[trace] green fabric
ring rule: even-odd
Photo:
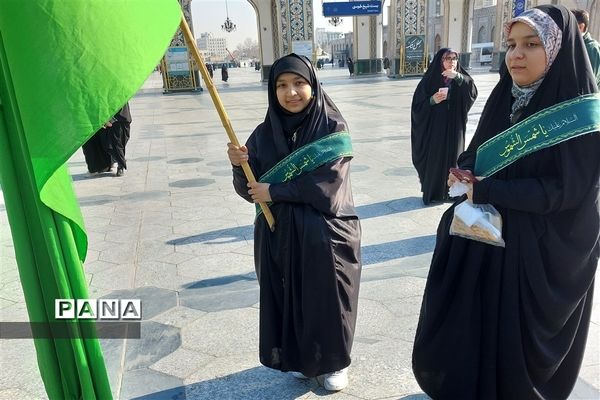
[[[287,182],[297,177],[314,170],[319,167],[329,162],[343,157],[352,156],[353,152],[350,135],[347,131],[343,131],[330,134],[301,147],[290,154],[280,161],[268,171],[260,177],[259,182],[268,183],[280,183]],[[256,216],[260,215],[262,211],[259,204],[256,204]]]
[[[600,130],[600,93],[585,95],[559,103],[538,112],[485,142],[477,150],[475,169],[475,175],[487,177],[525,156],[534,152],[582,135]]]
[[[596,79],[597,84],[600,89],[600,43],[592,38],[589,32],[586,32],[583,36],[585,46],[592,66],[592,70]]]
[[[30,321],[35,322],[54,322],[54,299],[59,298],[88,298],[83,265],[87,249],[87,239],[80,210],[65,163],[77,149],[132,97],[159,61],[173,36],[182,15],[177,0],[92,0],[3,0],[0,4],[0,178],[20,276]],[[101,350],[93,324],[69,324],[74,334],[87,339],[34,339],[41,376],[50,399],[108,399],[112,397]]]

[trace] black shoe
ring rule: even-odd
[[[118,170],[117,171],[115,175],[115,176],[119,177],[124,175],[124,169],[120,167],[116,169]]]

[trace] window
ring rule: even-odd
[[[485,26],[481,26],[478,32],[477,38],[477,42],[480,43],[487,42],[486,33],[487,33],[486,30]]]

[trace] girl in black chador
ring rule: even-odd
[[[458,53],[448,48],[444,48],[439,50],[416,89],[412,99],[411,116],[411,136],[412,160],[419,177],[424,204],[448,200],[447,175],[450,167],[455,167],[458,156],[464,150],[467,115],[477,96],[477,89],[472,78],[458,63]]]
[[[270,206],[276,222],[275,229],[272,233],[263,215],[258,215],[255,222],[255,266],[260,285],[260,362],[266,366],[283,371],[293,371],[296,377],[314,377],[322,375],[325,388],[334,391],[343,389],[348,383],[347,372],[355,327],[361,266],[360,259],[360,224],[354,207],[349,176],[352,149],[346,122],[333,102],[325,93],[317,80],[314,68],[306,57],[291,54],[276,61],[271,68],[268,85],[269,106],[265,120],[252,133],[245,146],[238,147],[228,143],[228,155],[233,166],[234,185],[237,193],[250,202],[273,202]],[[240,166],[241,161],[248,161],[254,173],[262,183],[249,184]]]
[[[598,159],[600,152],[599,117],[600,99],[576,20],[569,10],[561,6],[546,5],[527,10],[505,26],[507,51],[499,82],[490,95],[471,144],[458,160],[459,167],[486,178],[467,184],[467,196],[474,204],[491,204],[501,213],[503,224],[504,248],[448,234],[454,207],[444,213],[438,229],[437,241],[425,290],[413,351],[413,372],[422,389],[433,399],[567,399],[574,386],[583,358],[590,321],[595,273],[599,255],[600,216],[598,206],[600,166]],[[458,176],[448,176],[448,183],[453,184]]]

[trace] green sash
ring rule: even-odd
[[[266,183],[280,183],[289,181],[299,176],[314,170],[324,164],[337,159],[353,155],[350,134],[346,131],[341,131],[325,136],[296,150],[280,161],[268,171],[260,177],[259,182]],[[260,206],[256,203],[256,211],[258,217],[262,212]]]
[[[475,167],[475,175],[487,177],[509,165],[522,157],[537,151],[588,133],[600,130],[600,93],[580,96],[549,107],[534,114],[480,145],[477,151]]]

